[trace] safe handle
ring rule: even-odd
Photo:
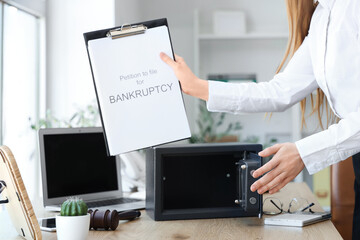
[[[261,213],[262,200],[261,196],[256,192],[252,192],[250,189],[251,185],[257,180],[252,177],[252,172],[261,167],[261,157],[256,154],[252,153],[245,154],[243,159],[238,162],[238,185],[237,183],[239,196],[237,203],[242,207],[244,211],[249,212],[256,212]]]

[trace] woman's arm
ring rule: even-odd
[[[236,84],[202,80],[195,76],[186,64],[182,58],[176,55],[176,62],[162,53],[161,58],[173,69],[180,82],[183,91],[188,94],[202,99],[207,101],[207,106],[210,111],[215,111],[236,113],[247,112],[266,112],[283,111],[304,98],[318,87],[313,72],[307,38],[303,43],[288,64],[284,72],[278,74],[269,82]]]
[[[306,38],[303,43],[291,59],[284,71],[274,76],[272,80],[268,82],[252,83],[232,84],[220,82],[209,81],[209,98],[207,104],[209,111],[223,111],[235,113],[248,112],[272,112],[283,111],[303,99],[319,87],[318,86],[314,76],[308,42]]]
[[[271,194],[276,192],[298,175],[305,165],[311,175],[327,167],[340,161],[344,160],[360,151],[360,107],[358,111],[350,113],[343,119],[336,124],[331,125],[328,129],[300,140],[294,143],[277,144],[260,152],[259,155],[263,157],[269,156],[275,154],[273,159],[257,170],[253,173],[253,177],[257,178],[264,174],[266,174],[251,186],[251,191],[257,191],[261,194],[269,190]]]

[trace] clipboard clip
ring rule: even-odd
[[[138,25],[124,24],[119,28],[115,29],[109,31],[106,35],[108,37],[112,37],[110,38],[115,39],[123,37],[135,35],[140,34],[144,34],[147,29],[148,28],[144,25],[142,24]]]

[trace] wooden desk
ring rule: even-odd
[[[166,239],[173,239],[177,240],[190,239],[204,239],[208,240],[213,239],[224,239],[228,240],[233,239],[289,239],[293,240],[298,239],[342,239],[340,235],[330,220],[301,228],[295,227],[264,226],[263,219],[253,218],[233,218],[171,221],[156,222],[147,216],[146,212],[142,210],[142,216],[137,220],[128,222],[122,221],[116,231],[90,231],[88,239],[119,239],[123,240],[132,239],[153,239],[157,240]],[[282,200],[286,207],[291,199],[291,198],[300,196],[316,204],[311,208],[315,211],[323,211],[313,194],[305,183],[290,183],[278,193],[271,195]],[[43,232],[43,239],[56,240],[56,233]],[[3,239],[22,239],[15,234]],[[3,228],[0,231],[0,239],[2,240],[3,232]]]

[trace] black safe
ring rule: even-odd
[[[262,145],[258,144],[223,143],[215,143],[213,144],[197,144],[161,146],[148,149],[146,155],[146,210],[148,215],[155,220],[197,219],[205,218],[245,217],[256,216],[261,217],[262,211],[262,195],[250,191],[250,185],[256,181],[250,174],[262,165],[262,158],[256,154],[262,150]]]

